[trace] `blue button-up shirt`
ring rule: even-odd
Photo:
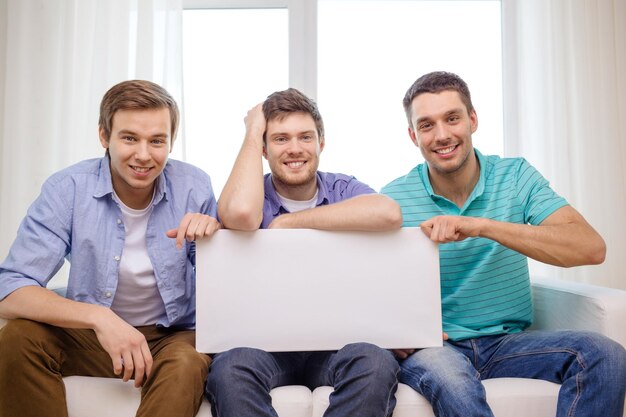
[[[376,192],[372,188],[365,184],[358,181],[354,177],[342,174],[328,173],[317,171],[318,196],[316,206],[331,204],[363,194],[371,194]],[[261,228],[266,229],[272,220],[280,215],[289,212],[282,204],[276,192],[271,178],[271,174],[266,174],[264,180],[264,188],[265,198],[263,210],[263,218]]]
[[[53,175],[44,184],[40,194],[29,209],[19,228],[17,236],[6,259],[0,266],[0,300],[19,288],[26,286],[45,286],[67,259],[71,263],[66,297],[73,300],[110,307],[117,287],[119,262],[123,254],[125,231],[120,208],[112,197],[113,191],[108,157],[82,161]],[[191,327],[195,326],[195,244],[186,242],[182,250],[175,249],[175,240],[164,235],[167,230],[178,227],[180,221],[187,212],[199,212],[216,217],[216,202],[208,175],[201,170],[183,162],[170,160],[158,178],[146,235],[147,250],[154,269],[157,285],[165,306],[165,314],[157,320],[157,325]]]

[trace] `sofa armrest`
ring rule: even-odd
[[[626,291],[587,284],[577,283],[553,279],[533,278],[531,282],[534,307],[534,322],[530,329],[560,330],[589,330],[598,332],[613,339],[626,347],[626,295]]]

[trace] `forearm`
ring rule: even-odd
[[[244,230],[255,230],[259,228],[262,220],[264,197],[264,192],[262,158],[262,143],[251,139],[247,136],[244,142],[220,197],[218,205],[218,211],[221,222],[227,229]]]
[[[356,197],[336,203],[294,213],[283,214],[274,220],[270,228],[304,228],[324,230],[382,231],[392,230],[400,228],[402,224],[402,216],[399,206],[391,199],[385,196],[377,194],[369,194]]]
[[[503,245],[538,261],[549,264],[566,267],[603,263],[606,249],[603,239],[582,219],[584,223],[576,222],[561,224],[549,224],[536,226],[501,222],[489,219],[481,219],[481,227],[480,236],[494,240]]]
[[[76,328],[95,329],[101,316],[113,313],[107,307],[73,301],[60,296],[48,289],[36,286],[27,286],[18,289],[7,296],[4,300],[0,301],[0,317],[7,319],[23,318],[45,323],[64,328]]]

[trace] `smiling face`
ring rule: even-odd
[[[444,177],[460,173],[466,167],[468,162],[474,155],[471,135],[476,131],[478,123],[475,111],[468,112],[467,108],[456,91],[446,90],[436,94],[430,93],[422,93],[415,97],[411,103],[411,127],[409,127],[409,134],[414,144],[418,146],[428,165],[431,175]]]
[[[313,197],[317,189],[317,179],[316,174],[319,163],[319,156],[324,147],[324,138],[319,138],[315,122],[310,114],[302,112],[288,113],[282,117],[268,120],[266,130],[266,142],[264,150],[264,155],[268,162],[272,173],[272,179],[277,192],[285,197],[295,200],[306,200]]]
[[[170,112],[168,108],[156,108],[158,109],[126,110],[118,110],[113,117],[110,138],[106,137],[104,130],[100,128],[100,139],[102,146],[108,150],[110,158],[110,166],[113,188],[123,203],[132,208],[139,209],[147,207],[151,200],[156,180],[165,167],[171,148],[171,125]]]

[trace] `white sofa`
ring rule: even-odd
[[[594,330],[607,335],[626,347],[626,291],[610,289],[595,286],[543,279],[534,279],[532,284],[535,313],[534,328]],[[114,379],[75,376],[65,378],[69,417],[134,417],[140,398],[139,391],[130,384]],[[496,417],[555,417],[559,385],[544,381],[516,378],[503,378],[484,381],[489,403]],[[312,392],[301,386],[286,386],[272,390],[273,403],[280,417],[321,417],[327,407],[331,387],[320,387]],[[434,417],[431,407],[426,400],[407,386],[400,384],[396,395],[397,405],[392,417]],[[209,403],[205,399],[197,417],[212,417]],[[0,327],[4,324],[0,318]]]

